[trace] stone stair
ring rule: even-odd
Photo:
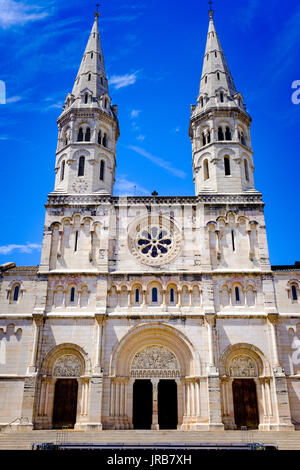
[[[197,431],[169,431],[165,430],[159,431],[134,430],[118,431],[79,431],[69,430],[67,434],[67,442],[72,443],[115,443],[138,444],[171,443],[191,444],[202,443],[226,444],[256,442],[267,444],[273,444],[278,446],[279,450],[300,450],[300,431],[290,432],[275,432],[250,431],[246,433],[242,431],[213,431],[209,432]],[[59,431],[54,430],[18,431],[13,431],[5,430],[0,433],[0,450],[27,450],[31,449],[33,443],[36,444],[46,442],[56,443]]]

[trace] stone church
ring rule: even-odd
[[[300,426],[300,263],[290,266],[270,266],[262,194],[255,188],[253,153],[251,143],[251,120],[242,95],[236,88],[215,28],[213,14],[210,9],[207,40],[197,105],[192,105],[189,132],[192,145],[192,159],[195,196],[143,196],[117,197],[113,195],[116,164],[116,148],[119,135],[118,108],[111,102],[99,32],[99,13],[95,13],[95,19],[72,91],[67,94],[63,110],[58,119],[58,140],[55,164],[55,185],[47,200],[40,266],[16,266],[12,262],[0,266],[0,427],[12,423],[19,429],[54,429],[66,426],[76,429],[165,429],[198,430],[249,429],[291,431]]]

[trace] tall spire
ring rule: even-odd
[[[78,72],[72,92],[75,98],[81,96],[82,92],[87,89],[91,92],[94,98],[99,99],[101,95],[108,93],[108,84],[105,71],[104,59],[102,51],[98,23],[100,14],[97,8],[95,16],[94,22],[86,48]]]
[[[212,2],[209,2],[210,6],[209,15],[209,24],[202,74],[200,84],[200,95],[205,95],[209,98],[215,96],[217,89],[223,88],[226,94],[233,96],[236,92],[235,86],[221,45],[215,28],[213,16],[215,16],[211,6]]]

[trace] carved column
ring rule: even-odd
[[[36,373],[36,366],[38,350],[41,326],[43,325],[43,315],[33,313],[33,326],[34,330],[33,337],[33,342],[31,358],[30,363],[27,370],[27,374],[32,374]]]
[[[151,429],[155,430],[159,430],[158,417],[158,387],[159,379],[151,379],[152,387],[152,422]]]

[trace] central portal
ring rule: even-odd
[[[152,385],[151,380],[135,380],[133,387],[133,423],[134,429],[151,429],[152,419]]]
[[[175,380],[160,380],[158,384],[158,419],[159,429],[177,429],[178,420],[177,403],[177,385]]]
[[[61,428],[64,426],[66,426],[73,429],[76,422],[78,387],[78,383],[76,379],[57,379],[55,386],[54,400],[53,417],[53,429]]]
[[[255,381],[252,379],[235,379],[233,382],[233,391],[234,409],[235,423],[238,429],[244,426],[250,429],[257,429],[259,424],[259,418],[257,398]]]

